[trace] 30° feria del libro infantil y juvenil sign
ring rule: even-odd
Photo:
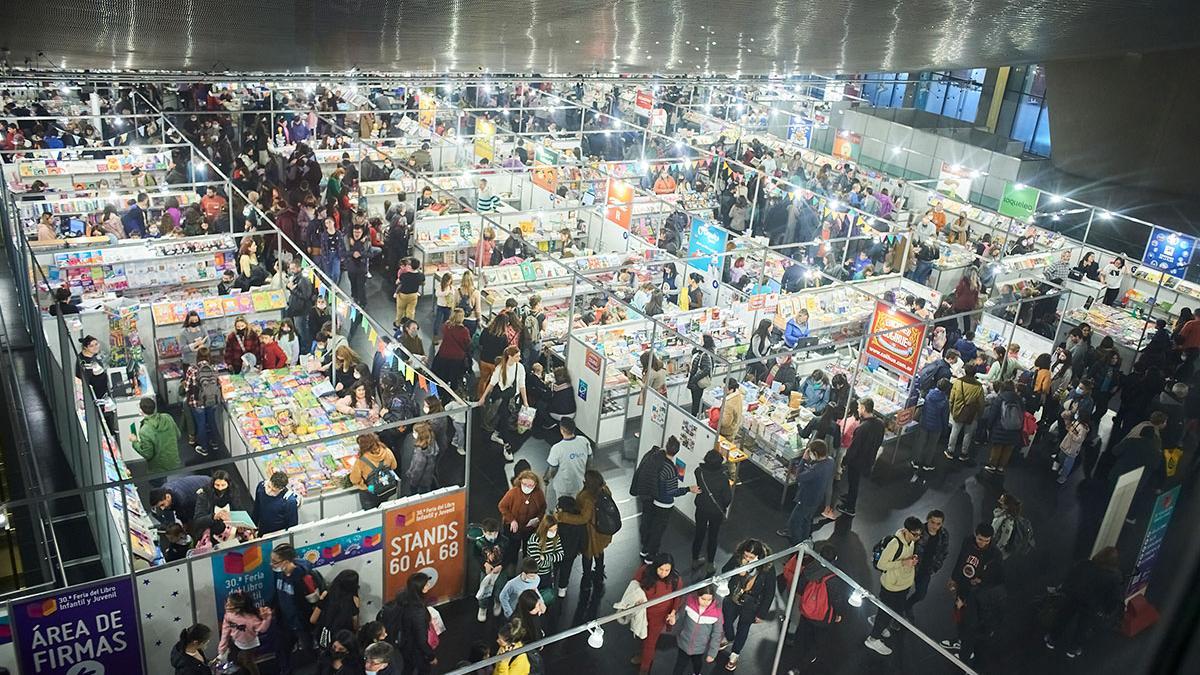
[[[119,578],[12,603],[10,616],[21,674],[26,675],[143,675],[134,591],[131,579]]]

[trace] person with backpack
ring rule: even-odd
[[[706,574],[714,569],[720,528],[728,516],[733,497],[733,490],[728,476],[725,471],[725,459],[717,450],[709,450],[705,455],[702,463],[694,470],[696,484],[701,490],[695,497],[695,528],[692,544],[692,569],[704,566]]]
[[[304,664],[312,660],[307,654],[312,651],[311,635],[307,627],[310,617],[324,587],[323,579],[311,567],[307,561],[299,559],[293,546],[287,542],[276,544],[270,554],[270,566],[275,578],[274,611],[278,618],[276,625],[279,629],[275,634],[276,657],[279,673],[291,672],[293,652],[299,652],[298,661]]]
[[[830,626],[842,622],[848,607],[849,587],[831,570],[810,557],[806,557],[800,571],[801,577],[798,581],[792,617],[787,629],[792,634],[785,638],[797,652],[802,655],[810,666],[816,663],[824,653],[825,633]],[[837,549],[831,542],[825,541],[816,545],[816,553],[831,564],[836,563],[838,556]],[[786,563],[782,575],[782,582],[785,589],[790,587],[797,565],[797,556],[793,555]]]
[[[950,408],[949,399],[951,384],[949,379],[943,378],[926,394],[913,443],[914,457],[910,464],[914,471],[932,471],[942,435],[949,427]],[[919,473],[915,473],[912,479],[915,483],[919,478]]]
[[[1011,493],[1004,493],[999,496],[997,506],[993,511],[992,527],[994,532],[994,545],[1004,559],[1017,555],[1023,555],[1032,550],[1034,546],[1031,524],[1022,514],[1022,502]]]
[[[586,528],[581,551],[581,564],[582,568],[581,593],[586,593],[588,588],[601,588],[605,578],[604,551],[612,541],[613,537],[621,528],[621,515],[602,474],[594,469],[588,469],[584,475],[583,487],[574,498],[576,512],[570,512],[560,509],[556,515],[561,525],[581,525]],[[560,592],[565,587],[566,579],[560,578]]]
[[[1016,392],[1013,381],[999,381],[996,386],[998,395],[992,404],[990,411],[989,429],[991,446],[988,461],[984,468],[987,472],[1003,474],[1015,448],[1019,445],[1024,425],[1024,405],[1020,397]]]
[[[959,362],[960,356],[957,350],[949,348],[943,350],[942,357],[922,367],[913,379],[904,407],[912,407],[916,406],[921,397],[925,395],[939,382],[943,379],[949,379],[953,377],[954,366]]]
[[[407,435],[401,442],[401,458],[409,465],[404,477],[406,484],[403,493],[408,496],[423,494],[433,490],[437,485],[436,473],[439,449],[435,441],[431,425],[427,422],[420,422],[413,425],[411,434]],[[449,419],[439,418],[448,423]]]
[[[914,606],[926,597],[932,576],[938,572],[948,556],[950,535],[948,529],[944,526],[945,516],[941,510],[934,509],[928,513],[919,538],[915,544],[914,553],[919,560],[915,572],[913,590],[906,600],[903,614],[911,620]]]
[[[716,602],[717,594],[715,586],[709,585],[698,590],[687,597],[683,604],[683,612],[677,614],[676,631],[677,656],[672,675],[700,675],[705,663],[712,663],[718,654],[723,632],[723,618],[721,606]]]
[[[398,466],[394,453],[373,432],[357,436],[358,457],[351,469],[348,480],[359,491],[360,505],[365,510],[374,508],[383,502],[399,496],[400,479],[396,471]]]
[[[309,618],[309,622],[313,627],[316,647],[326,649],[330,647],[336,634],[343,630],[357,631],[359,627],[359,615],[361,604],[359,592],[359,574],[353,570],[343,570],[337,574],[329,585],[328,589],[321,592],[318,601]]]
[[[667,527],[674,500],[690,491],[694,494],[701,492],[699,486],[687,487],[680,486],[674,459],[680,449],[679,439],[673,435],[668,438],[664,449],[652,448],[643,458],[636,469],[631,486],[631,495],[637,497],[641,511],[641,555],[644,562],[649,562],[659,550],[663,534]]]
[[[428,675],[437,663],[436,651],[437,637],[431,638],[431,616],[427,595],[433,586],[433,581],[429,575],[423,572],[417,572],[409,576],[402,591],[379,611],[378,620],[384,624],[393,645],[397,647],[402,657],[402,666],[398,671],[398,675]]]
[[[521,317],[525,338],[522,342],[525,346],[524,362],[527,368],[532,367],[533,363],[537,361],[542,351],[542,331],[544,326],[546,314],[541,305],[542,301],[539,295],[534,294],[529,297],[527,306],[522,310]]]
[[[1124,579],[1121,570],[1118,550],[1114,547],[1105,547],[1089,559],[1075,563],[1062,585],[1063,601],[1055,619],[1055,625],[1043,638],[1047,648],[1053,650],[1064,648],[1067,658],[1074,659],[1082,654],[1082,643],[1093,631],[1103,618],[1117,615],[1123,608]]]
[[[288,475],[282,471],[275,471],[268,480],[261,481],[256,489],[252,519],[257,526],[260,537],[296,526],[299,522],[298,515],[300,497],[290,489]]]
[[[982,384],[977,380],[978,366],[969,363],[965,368],[963,376],[954,380],[950,388],[949,409],[950,436],[944,456],[949,460],[967,461],[973,444],[976,428],[984,407],[984,392]],[[961,449],[957,448],[961,440]]]
[[[174,419],[170,414],[158,411],[156,400],[152,397],[142,397],[139,402],[139,409],[144,417],[137,426],[137,433],[130,433],[130,441],[133,448],[145,461],[147,473],[162,474],[178,470],[182,466],[179,454],[179,445],[180,431]],[[153,484],[162,484],[168,477],[164,475],[152,480]]]
[[[924,526],[918,518],[910,516],[905,519],[902,527],[876,544],[873,550],[875,568],[882,572],[879,601],[896,613],[902,613],[905,609],[909,592],[915,584],[915,572],[920,560],[914,551]],[[891,636],[892,617],[880,608],[871,620],[872,630],[864,643],[868,648],[882,655],[891,655],[892,649],[882,640]]]

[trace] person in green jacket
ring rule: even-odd
[[[144,418],[139,425],[138,431],[131,434],[132,445],[136,452],[146,460],[147,470],[150,474],[173,471],[180,469],[179,443],[180,431],[174,419],[168,413],[158,412],[155,399],[151,397],[143,397],[138,404]],[[165,476],[158,480],[165,480]]]

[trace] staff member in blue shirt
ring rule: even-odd
[[[796,313],[785,325],[784,342],[789,349],[794,348],[801,339],[809,337],[810,333],[808,324],[809,320],[809,314],[807,309],[801,308]]]

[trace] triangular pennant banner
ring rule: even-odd
[[[421,389],[428,392],[428,384],[427,380],[424,375],[418,373],[417,377],[418,383]]]
[[[405,371],[405,377],[408,383],[413,384],[416,374],[414,369],[406,366]]]
[[[382,342],[378,338],[378,334],[374,327],[369,327],[368,332],[368,340],[369,342],[377,344],[377,350],[381,352],[384,350],[384,346]]]
[[[438,396],[439,392],[438,388],[435,382],[429,380],[428,385],[429,385],[428,389],[430,396]]]

